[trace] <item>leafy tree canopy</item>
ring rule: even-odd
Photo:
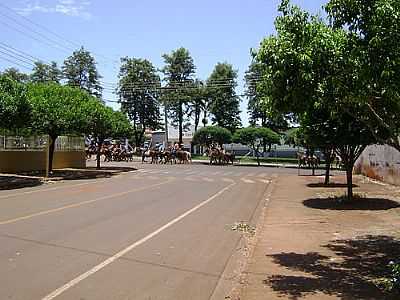
[[[196,144],[203,145],[208,147],[212,144],[217,144],[221,146],[224,144],[230,143],[232,140],[232,135],[230,131],[224,128],[216,126],[207,126],[202,128],[201,128],[197,131],[195,133],[193,137],[193,143]]]
[[[58,67],[56,62],[51,62],[51,64],[46,64],[42,62],[35,62],[35,66],[34,67],[31,76],[30,74],[30,79],[32,82],[41,83],[53,82],[58,83],[60,82],[62,75],[62,74]]]
[[[18,69],[14,68],[7,68],[9,69],[5,69],[1,74],[1,75],[6,76],[20,83],[27,83],[29,80],[29,75],[26,74],[19,71]]]
[[[122,65],[120,69],[118,91],[120,98],[122,111],[126,112],[132,122],[134,129],[135,144],[139,145],[142,140],[146,129],[151,129],[155,130],[161,127],[160,98],[160,79],[155,68],[151,62],[145,59],[130,58],[126,57],[121,59]]]
[[[237,71],[233,69],[233,66],[227,63],[218,63],[208,79],[210,103],[210,111],[212,115],[212,120],[214,124],[227,129],[232,132],[241,125],[239,104],[240,106],[240,100],[236,93],[235,89],[237,85]]]
[[[13,129],[27,126],[30,122],[31,112],[31,107],[29,102],[27,98],[26,87],[22,84],[14,80],[7,76],[0,75],[0,128],[7,129]]]
[[[101,98],[102,88],[100,82],[101,76],[99,75],[94,57],[90,53],[82,47],[78,50],[73,52],[73,54],[65,60],[62,69],[63,76],[66,80],[69,86],[78,87],[81,89],[98,98]]]
[[[173,124],[178,126],[179,132],[179,142],[182,143],[183,131],[184,124],[187,119],[189,109],[188,104],[190,100],[190,95],[188,91],[185,87],[191,86],[194,80],[195,68],[194,62],[188,50],[184,48],[180,48],[168,54],[163,54],[165,65],[162,71],[165,77],[167,84],[167,88],[163,95],[163,99],[166,103],[168,108],[168,115],[172,120]]]

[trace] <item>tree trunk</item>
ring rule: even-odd
[[[195,132],[197,131],[199,123],[200,123],[200,120],[201,110],[196,108],[195,111],[195,117],[194,124],[195,122],[194,126]]]
[[[324,183],[325,185],[329,185],[330,181],[330,173],[331,165],[332,151],[330,150],[326,150],[325,152],[324,150],[325,160],[325,179]]]
[[[97,158],[96,167],[99,171],[101,168],[101,150],[104,140],[105,139],[99,139],[98,142],[98,146],[96,158]]]
[[[53,169],[53,162],[55,146],[55,143],[58,136],[56,135],[50,135],[49,153],[49,173],[52,173]]]
[[[347,183],[347,187],[348,201],[352,201],[353,199],[353,181],[352,183],[353,164],[351,164],[349,163],[346,169]]]
[[[253,148],[253,151],[255,151],[257,162],[258,166],[260,166],[259,154],[258,149],[257,150],[254,146]]]
[[[178,124],[179,126],[179,144],[182,144],[183,142],[183,106],[182,108],[183,104],[182,101],[180,101],[179,106],[178,116],[179,120]]]
[[[331,163],[330,159],[326,159],[326,163],[325,178],[324,184],[327,185],[329,185],[330,181],[330,173]]]

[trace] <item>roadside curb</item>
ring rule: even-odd
[[[210,298],[210,300],[224,299],[235,300],[240,300],[240,294],[243,286],[246,282],[246,272],[247,266],[251,259],[264,225],[264,220],[266,212],[268,206],[278,178],[276,174],[272,176],[270,183],[266,187],[265,191],[254,212],[254,214],[249,222],[249,225],[254,225],[255,229],[255,233],[253,236],[243,233],[239,240],[238,244],[228,261],[227,265],[221,276],[213,293]]]

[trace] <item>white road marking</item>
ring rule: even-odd
[[[185,177],[184,180],[190,181],[194,182],[199,180],[198,179],[191,177]]]
[[[28,215],[18,217],[11,219],[0,221],[0,225],[4,225],[13,223],[33,218],[39,216],[46,215],[57,212],[72,208],[74,208],[104,200],[113,198],[129,194],[129,193],[141,191],[148,189],[154,188],[171,182],[174,179],[168,179],[168,180],[158,183],[147,186],[142,187],[129,190],[122,192],[109,195],[97,198],[90,200],[80,202],[64,206],[35,213]]]
[[[227,182],[232,182],[230,183],[234,182],[234,180],[229,178],[222,178],[222,181]]]
[[[252,180],[244,178],[241,178],[241,182],[242,181],[246,183],[253,184],[256,183]]]
[[[21,195],[25,195],[42,192],[52,191],[61,189],[66,188],[70,188],[88,185],[92,184],[96,184],[105,182],[107,180],[99,180],[101,181],[91,182],[87,182],[78,184],[74,184],[70,185],[59,186],[52,188],[41,189],[30,191],[23,192],[19,193],[15,193],[6,195],[2,195],[1,194],[0,199],[5,198],[16,197]]]
[[[131,251],[132,250],[137,247],[151,239],[160,233],[183,219],[207,204],[216,198],[235,185],[235,183],[232,183],[221,190],[206,200],[172,220],[166,224],[151,233],[127,247],[114,255],[110,257],[101,263],[95,266],[91,269],[75,278],[59,288],[55,290],[43,298],[41,300],[51,300],[78,284],[82,281],[104,268]]]
[[[214,179],[209,178],[205,177],[203,177],[202,180],[208,182],[214,182]]]
[[[260,177],[267,177],[268,174],[266,173],[261,173],[257,176]]]
[[[260,182],[268,184],[269,182],[270,184],[270,181],[265,179],[258,179]]]

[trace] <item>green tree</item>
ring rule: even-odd
[[[190,100],[188,104],[190,109],[189,114],[193,116],[194,122],[194,128],[196,132],[201,121],[205,127],[207,123],[208,106],[209,108],[208,90],[207,85],[200,81],[201,80],[197,80],[193,83],[193,87],[189,89],[190,95]],[[203,113],[203,118],[201,117]]]
[[[210,111],[213,123],[219,126],[227,129],[233,132],[241,125],[240,118],[240,109],[239,111],[240,100],[236,93],[235,89],[237,85],[237,71],[233,69],[233,66],[227,63],[218,63],[208,79],[207,83],[209,87]]]
[[[121,66],[119,74],[119,81],[118,92],[120,99],[122,111],[127,113],[133,125],[133,133],[136,146],[143,142],[144,134],[146,129],[151,129],[155,130],[159,128],[161,124],[160,117],[160,79],[155,68],[150,61],[143,59],[130,58],[126,57],[121,59]]]
[[[29,123],[31,115],[31,107],[26,94],[26,89],[25,85],[13,80],[9,76],[0,75],[0,128],[5,129],[9,129],[11,130],[25,126]]]
[[[62,69],[63,76],[66,80],[68,86],[79,87],[79,88],[100,99],[102,95],[102,88],[100,82],[101,76],[99,75],[94,57],[90,53],[82,47],[78,50],[73,52],[73,54],[65,60]]]
[[[180,48],[168,54],[163,54],[165,65],[162,71],[165,77],[167,84],[163,97],[168,109],[169,116],[172,120],[173,124],[178,126],[179,134],[179,143],[182,143],[183,131],[184,124],[187,119],[188,111],[188,103],[190,100],[190,95],[187,88],[192,85],[194,80],[193,77],[195,73],[195,67],[193,59],[187,49],[183,48]]]
[[[85,109],[85,103],[91,99],[91,96],[85,92],[78,89],[66,86],[62,86],[54,83],[44,84],[37,84],[33,83],[28,85],[28,98],[32,108],[32,118],[30,124],[33,130],[39,133],[49,135],[50,139],[49,152],[49,170],[52,171],[52,167],[56,138],[63,134],[80,134],[84,133],[87,126],[87,119]]]
[[[29,80],[29,75],[26,74],[21,72],[17,69],[12,67],[12,68],[5,69],[1,74],[1,75],[6,76],[20,83],[27,83]]]
[[[348,36],[345,30],[332,28],[320,18],[312,16],[298,7],[290,5],[288,1],[282,1],[280,8],[281,15],[276,20],[277,35],[265,39],[262,43],[256,58],[258,62],[264,64],[263,71],[263,81],[259,89],[264,95],[267,105],[282,113],[294,113],[301,124],[307,125],[307,120],[312,120],[322,125],[315,130],[323,131],[323,135],[332,134],[328,140],[335,142],[335,150],[341,157],[346,168],[348,188],[348,198],[352,200],[352,173],[354,164],[364,148],[375,141],[371,133],[366,132],[367,125],[361,121],[364,116],[362,104],[358,101],[349,101],[343,99],[352,99],[351,92],[357,85],[358,69],[358,60],[354,57],[351,49],[352,41]],[[379,128],[375,128],[384,136],[385,132]],[[322,116],[328,117],[329,122],[324,122]]]
[[[132,132],[132,127],[127,118],[126,114],[118,111],[114,111],[113,109],[91,99],[85,105],[85,113],[87,124],[85,129],[85,133],[90,135],[97,140],[98,149],[97,150],[97,169],[101,168],[101,150],[105,139],[110,137],[117,138],[128,137]]]
[[[39,83],[43,83],[52,82],[59,83],[61,78],[62,73],[61,72],[58,67],[56,62],[51,62],[51,64],[46,64],[42,62],[35,62],[35,65],[30,76],[30,80],[33,82]]]
[[[262,126],[266,126],[268,116],[268,112],[264,104],[261,94],[257,92],[257,82],[261,81],[262,71],[262,64],[257,63],[255,60],[250,65],[248,69],[245,74],[245,83],[246,87],[245,94],[248,99],[248,105],[249,121],[252,126],[256,126],[260,120]]]
[[[262,144],[263,139],[267,140],[268,143],[273,144],[280,144],[280,136],[269,128],[259,127],[248,127],[246,128],[238,129],[235,133],[233,137],[233,141],[237,143],[242,143],[240,144],[246,145],[252,149],[256,155],[258,164],[260,167],[259,153],[259,149]]]
[[[210,147],[213,144],[217,144],[221,146],[224,144],[230,143],[232,140],[232,135],[230,131],[224,128],[216,126],[207,126],[201,128],[197,131],[195,133],[193,137],[193,143],[199,145]]]
[[[400,110],[400,96],[399,92],[400,72],[400,50],[398,43],[400,32],[399,20],[400,16],[400,2],[396,0],[373,0],[369,1],[353,0],[330,0],[326,6],[327,13],[334,28],[345,32],[349,41],[349,55],[354,62],[355,73],[354,82],[347,96],[341,101],[361,103],[363,112],[359,121],[364,122],[376,139],[381,143],[387,143],[400,151],[400,120],[399,116]],[[381,134],[383,129],[386,134]],[[343,88],[347,88],[344,83]]]

